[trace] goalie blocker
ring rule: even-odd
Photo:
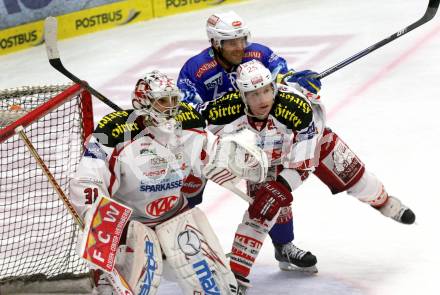
[[[107,272],[113,271],[117,249],[124,229],[132,213],[133,210],[122,204],[104,196],[100,196],[94,203],[92,207],[88,210],[84,220],[85,228],[83,232],[79,234],[78,243],[78,255],[86,261],[93,269],[97,268]]]

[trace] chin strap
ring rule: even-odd
[[[253,115],[249,109],[247,104],[245,104],[245,108],[244,111],[247,116],[250,117],[254,119],[254,118],[258,120],[261,120],[262,121],[266,119],[266,116],[262,115]]]

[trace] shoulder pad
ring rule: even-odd
[[[133,112],[132,108],[130,110],[118,111],[108,114],[101,119],[98,124],[94,132],[94,136],[105,146],[114,147],[119,143],[130,139],[130,140],[142,130],[139,121],[131,118],[128,123],[127,121]],[[126,133],[130,131],[128,139],[124,134]]]
[[[296,131],[301,130],[307,127],[312,123],[313,119],[313,113],[312,108],[308,102],[307,98],[301,96],[295,93],[279,91],[275,99],[274,108],[273,106],[272,113],[275,118],[284,124],[289,128]]]
[[[190,104],[184,102],[180,102],[178,114],[176,116],[176,121],[181,122],[183,130],[187,129],[196,128],[205,128],[206,126],[205,121],[201,114],[196,111]]]
[[[209,124],[218,125],[225,125],[237,119],[245,114],[244,109],[245,107],[243,102],[238,91],[233,91],[225,94],[221,97],[213,101],[207,103],[202,107],[201,112],[203,116],[208,122]]]

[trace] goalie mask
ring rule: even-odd
[[[242,38],[249,39],[250,35],[250,32],[247,26],[240,16],[238,16],[234,11],[230,11],[225,13],[218,13],[211,15],[207,21],[206,27],[208,38],[214,47],[218,49],[222,48],[222,41],[235,39]]]
[[[137,83],[133,94],[132,103],[133,107],[145,116],[146,121],[149,126],[161,126],[172,120],[177,115],[179,103],[181,98],[181,94],[174,81],[166,75],[156,70],[147,74],[143,79],[139,79]]]
[[[268,69],[260,62],[256,60],[252,60],[238,66],[236,83],[241,95],[242,100],[245,105],[245,111],[248,116],[255,117],[259,119],[265,119],[268,115],[257,114],[257,112],[252,110],[253,107],[256,111],[258,108],[262,109],[265,107],[270,109],[272,107],[277,91],[277,87],[273,77],[269,69]],[[264,88],[261,94],[256,90]],[[267,85],[271,85],[271,87],[267,87]],[[266,110],[267,114],[268,110]]]

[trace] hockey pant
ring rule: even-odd
[[[333,194],[337,194],[344,191],[355,198],[376,208],[379,208],[385,204],[388,198],[388,195],[381,181],[373,174],[365,169],[365,165],[359,158],[341,138],[329,128],[326,128],[322,140],[321,138],[319,164],[313,173],[330,189]],[[277,222],[271,230],[270,235],[273,242],[283,244],[293,240],[293,225],[291,215],[286,210],[286,214],[281,214]],[[297,170],[284,170],[280,174],[286,173],[283,178],[286,179],[292,191],[299,187],[305,180],[308,177],[307,172],[300,174]]]
[[[360,200],[377,208],[384,204],[388,197],[383,185],[379,179],[373,174],[365,169],[365,165],[359,158],[339,136],[330,129],[326,127],[320,146],[320,155],[319,164],[313,173],[330,189],[333,194],[337,194],[345,191],[350,195]],[[290,175],[283,178],[288,179],[288,183],[293,191],[302,184],[306,177],[294,171],[289,171]]]

